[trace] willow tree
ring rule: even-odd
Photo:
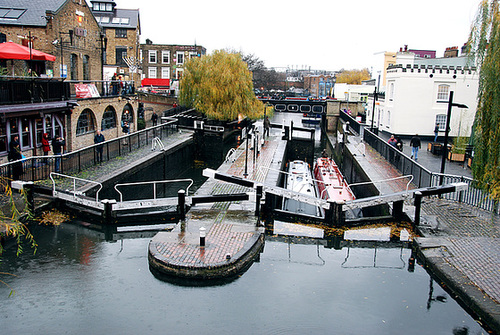
[[[474,154],[473,171],[474,177],[480,182],[480,187],[488,191],[495,200],[500,200],[500,79],[500,16],[498,0],[484,0],[480,4],[476,18],[472,26],[468,43],[469,55],[480,69],[478,99],[478,104],[474,124]]]
[[[252,76],[246,64],[241,58],[240,54],[218,50],[209,55],[191,59],[185,64],[183,76],[180,83],[180,91],[179,100],[181,104],[189,108],[194,108],[211,119],[229,121],[244,117],[255,119],[262,117],[264,112],[264,106],[255,96],[252,81]]]

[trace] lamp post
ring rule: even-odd
[[[248,134],[249,130],[248,123],[245,127],[245,162],[245,166],[244,177],[247,178],[248,174]]]
[[[447,149],[448,140],[450,128],[449,128],[451,116],[452,107],[467,108],[468,108],[468,106],[463,104],[453,103],[453,100],[454,92],[450,90],[448,105],[446,123],[445,128],[446,126],[445,131],[444,143],[442,151],[442,157],[440,174],[440,185],[443,185],[444,179],[445,166],[447,155],[448,150]]]
[[[371,131],[374,132],[374,121],[375,109],[377,97],[377,87],[375,87],[374,92],[373,103],[372,114],[371,127]]]

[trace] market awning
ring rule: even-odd
[[[50,61],[55,61],[56,57],[52,55],[43,52],[35,49],[26,47],[12,42],[6,42],[4,43],[0,43],[0,59],[8,59],[27,60]]]
[[[151,78],[144,78],[143,80],[142,78],[141,85],[144,86],[163,87],[169,87],[170,85],[170,81],[169,79]]]

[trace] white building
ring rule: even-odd
[[[357,102],[362,101],[366,102],[368,95],[374,93],[375,86],[371,85],[357,85],[342,83],[336,83],[333,88],[333,92],[332,96],[339,100],[353,102]]]
[[[440,136],[444,135],[447,111],[450,92],[454,92],[453,103],[465,104],[468,108],[453,107],[450,122],[450,137],[470,136],[477,105],[478,79],[479,75],[475,67],[468,67],[466,57],[424,59],[420,58],[416,59],[412,53],[398,53],[396,64],[389,66],[387,70],[387,83],[385,95],[385,99],[377,102],[374,114],[372,97],[367,102],[367,125],[371,125],[373,116],[373,125],[383,132],[405,136],[410,136],[416,134],[426,137],[433,137],[436,123],[440,126]]]

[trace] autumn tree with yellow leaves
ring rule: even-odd
[[[179,100],[181,104],[189,108],[193,108],[202,113],[210,119],[225,121],[229,121],[244,117],[255,119],[263,117],[264,105],[255,97],[252,81],[252,75],[239,53],[231,53],[221,50],[217,50],[210,55],[206,55],[199,58],[192,58],[185,64],[183,77],[180,82],[180,89]]]
[[[370,73],[369,71],[366,67],[365,69],[359,70],[341,70],[336,76],[336,83],[344,83],[349,84],[358,85],[362,84],[362,81],[370,79]]]

